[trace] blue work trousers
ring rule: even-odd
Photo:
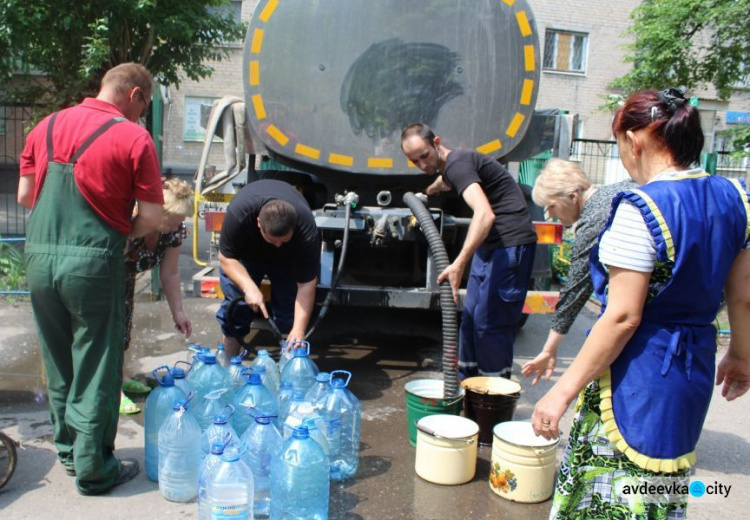
[[[268,276],[271,283],[271,302],[269,311],[281,333],[286,334],[290,331],[293,324],[294,314],[294,308],[297,292],[297,284],[293,275],[293,270],[290,266],[274,264],[243,261],[242,262],[255,284],[260,288],[263,277]],[[234,330],[230,329],[227,313],[229,302],[243,294],[240,290],[220,268],[220,285],[225,297],[216,315],[218,321],[225,336],[239,338],[243,338],[249,333],[251,324],[256,315],[246,303],[241,302],[235,306],[232,318]]]
[[[535,244],[489,249],[479,248],[473,256],[460,328],[459,341],[459,380],[479,375],[510,377],[513,363],[513,347],[517,329],[530,281],[535,251]]]

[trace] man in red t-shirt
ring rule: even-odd
[[[18,202],[33,210],[29,220],[25,253],[31,301],[47,376],[53,434],[59,458],[69,475],[75,475],[78,491],[84,495],[98,495],[133,478],[138,472],[137,460],[116,460],[113,451],[117,428],[125,332],[125,283],[123,253],[127,238],[144,235],[161,224],[163,196],[156,149],[147,131],[134,122],[146,112],[154,81],[146,67],[126,62],[105,73],[98,96],[47,117],[29,133],[21,159]],[[137,218],[130,220],[135,200],[140,205]]]

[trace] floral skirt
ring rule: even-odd
[[[577,404],[569,440],[557,478],[550,519],[573,520],[593,519],[642,520],[666,520],[686,518],[686,500],[657,500],[652,496],[623,493],[623,484],[636,484],[646,482],[668,482],[689,487],[690,469],[671,474],[648,471],[636,465],[620,452],[607,438],[601,418],[599,384],[597,379],[585,388]]]

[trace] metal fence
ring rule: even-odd
[[[19,172],[19,159],[25,143],[26,129],[32,117],[32,108],[27,106],[7,106],[0,106],[0,236],[24,236],[26,231],[26,224],[28,216],[28,211],[16,203]]]
[[[610,140],[574,139],[572,143],[570,160],[578,163],[594,185],[605,185],[615,183],[626,179],[630,176],[621,163],[616,141]]]

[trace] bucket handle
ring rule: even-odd
[[[463,395],[459,395],[452,400],[448,400],[444,399],[443,400],[444,405],[449,407],[454,405],[461,401],[463,399]]]
[[[417,429],[422,432],[433,437],[450,441],[455,441],[464,442],[468,445],[474,444],[475,440],[473,436],[467,437],[451,438],[442,436],[438,434],[431,429],[419,424],[417,419],[414,423]]]
[[[542,456],[540,455],[545,455],[557,449],[557,443],[549,447],[540,449],[535,449],[533,450],[535,454],[535,455]]]

